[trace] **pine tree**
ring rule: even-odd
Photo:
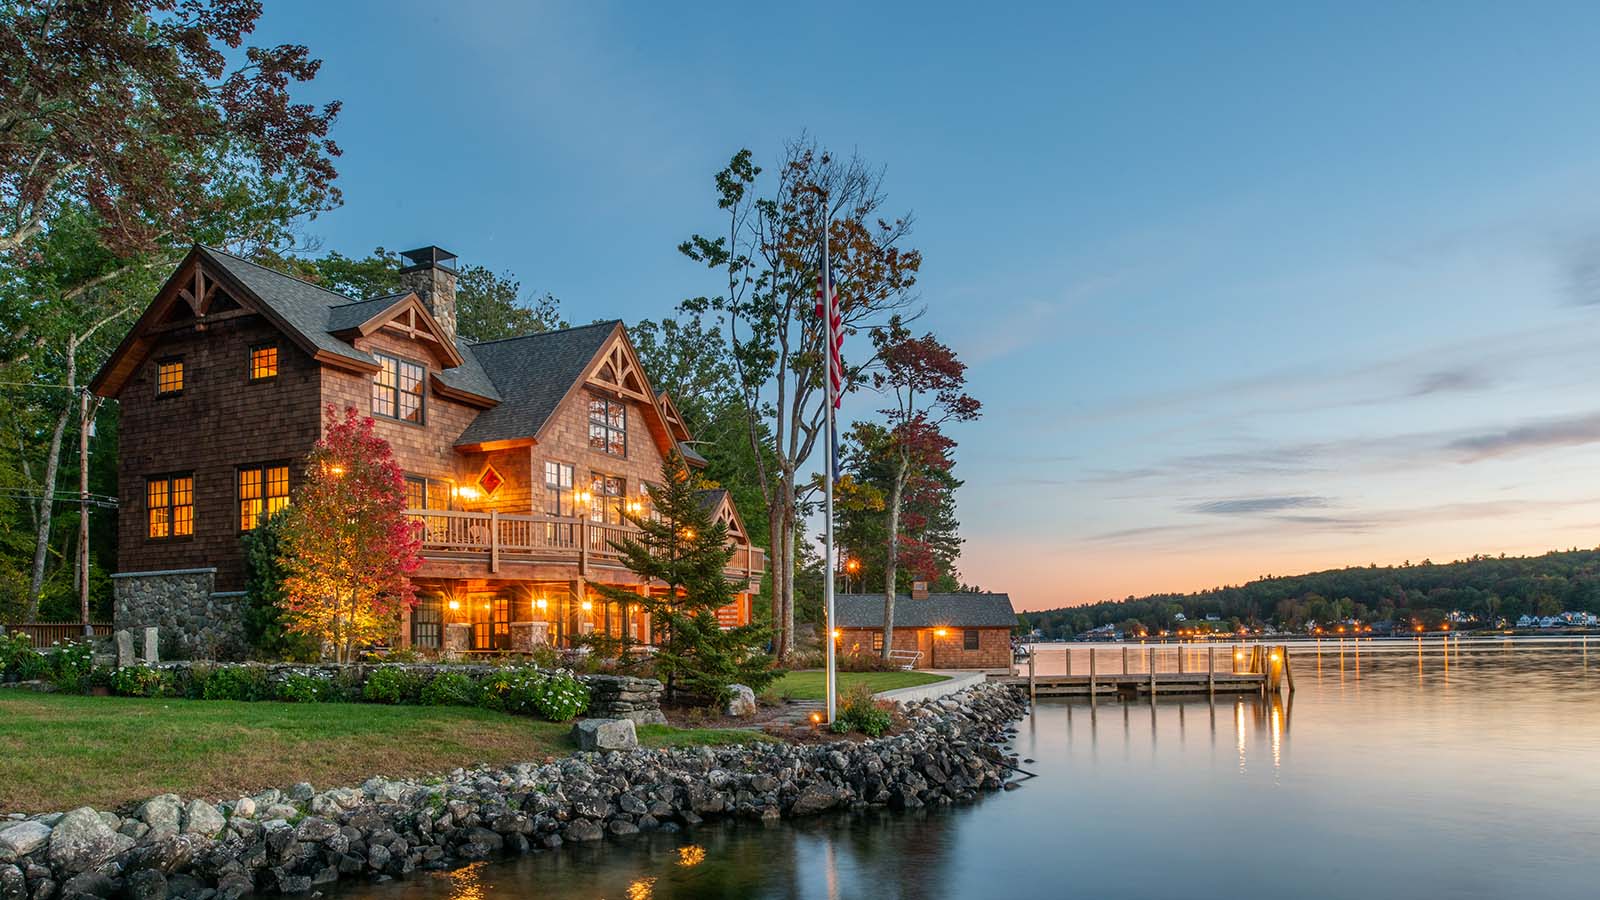
[[[592,586],[610,601],[637,605],[650,615],[655,639],[654,668],[672,695],[684,693],[720,702],[728,698],[731,684],[743,684],[758,692],[778,676],[769,657],[759,649],[769,638],[768,628],[753,624],[725,629],[719,625],[715,611],[736,601],[736,591],[723,573],[735,550],[729,545],[726,525],[715,520],[705,501],[706,483],[676,453],[663,463],[661,484],[650,488],[653,514],[626,516],[639,530],[638,535],[613,543],[627,568],[641,578],[666,587],[664,596],[644,596],[617,586],[597,584]]]

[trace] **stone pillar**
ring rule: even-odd
[[[116,663],[119,668],[133,665],[135,661],[133,635],[125,629],[115,631],[116,657]]]
[[[533,651],[536,647],[547,644],[549,640],[549,623],[544,620],[534,622],[514,622],[510,624],[511,636],[511,651],[519,653],[528,653]]]
[[[471,624],[463,622],[451,622],[444,625],[443,642],[443,651],[448,658],[456,658],[471,648]]]
[[[155,627],[145,627],[143,631],[143,656],[145,663],[153,665],[159,663],[159,629]]]

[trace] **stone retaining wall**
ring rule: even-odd
[[[244,651],[244,592],[219,592],[215,590],[216,568],[120,573],[112,575],[114,600],[113,611],[113,629],[139,631],[148,627],[158,627],[163,637],[174,642],[173,650],[188,658],[240,659]]]
[[[902,734],[860,743],[841,741],[823,745],[749,744],[734,747],[583,753],[549,764],[456,770],[444,778],[398,781],[372,778],[360,787],[318,791],[307,783],[216,804],[164,795],[114,813],[82,808],[67,813],[0,820],[0,898],[108,897],[214,897],[233,900],[253,891],[299,895],[346,878],[405,876],[419,869],[445,869],[465,862],[700,824],[708,818],[733,817],[764,821],[870,806],[900,809],[967,802],[1008,785],[1015,765],[998,748],[1024,710],[1020,693],[1001,685],[983,685],[953,696],[903,708],[912,726]]]

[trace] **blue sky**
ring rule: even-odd
[[[886,166],[891,208],[915,213],[927,323],[965,356],[986,417],[959,429],[966,578],[1032,609],[1161,590],[1190,590],[1324,567],[1596,545],[1600,514],[1600,53],[1600,7],[1550,4],[1227,4],[995,6],[917,5],[404,4],[271,2],[256,42],[301,41],[326,62],[307,99],[340,98],[344,206],[307,227],[327,248],[354,253],[435,243],[561,297],[569,319],[657,317],[716,283],[674,250],[690,232],[718,227],[710,177],[741,146],[768,162],[799,131]]]

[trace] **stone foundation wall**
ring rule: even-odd
[[[244,649],[244,592],[216,592],[216,568],[191,569],[113,574],[114,610],[114,629],[139,630],[148,627],[159,627],[163,640],[173,644],[163,646],[163,652],[194,658],[228,659],[242,657]]]

